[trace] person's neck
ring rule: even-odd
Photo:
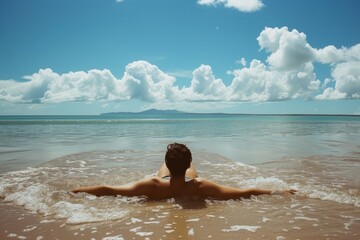
[[[173,185],[184,185],[185,183],[185,175],[181,175],[177,176],[171,176],[170,179],[170,184]]]

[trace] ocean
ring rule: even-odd
[[[71,116],[0,116],[0,211],[2,217],[0,221],[0,239],[178,239],[360,239],[360,116],[274,115],[225,115],[217,114],[155,115],[129,115]],[[163,161],[166,145],[175,142],[184,143],[192,150],[194,163],[200,176],[222,184],[242,188],[254,187],[276,189],[296,188],[299,193],[289,196],[260,196],[245,200],[218,201],[211,199],[170,199],[162,201],[148,201],[144,198],[112,197],[96,197],[85,194],[69,194],[69,190],[75,187],[99,184],[121,185],[154,175]]]

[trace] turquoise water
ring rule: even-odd
[[[122,116],[0,116],[0,210],[5,217],[0,222],[0,239],[19,236],[34,239],[38,238],[79,239],[145,239],[178,239],[237,239],[240,235],[247,239],[360,239],[360,116],[277,116],[245,115],[184,115],[154,116],[126,115]],[[140,198],[112,197],[96,197],[89,195],[70,195],[68,190],[78,186],[103,184],[120,185],[153,175],[162,163],[167,144],[173,142],[187,143],[193,154],[193,160],[201,176],[221,184],[243,188],[287,189],[294,188],[299,190],[295,196],[267,196],[241,201],[229,201],[221,202],[208,200],[204,201],[170,199],[158,202],[146,201]]]
[[[360,142],[360,117],[354,116],[278,116],[244,115],[137,115],[110,116],[98,115],[100,116],[0,116],[0,154],[1,172],[20,169],[31,166],[35,166],[53,159],[73,153],[101,150],[164,150],[169,142],[184,142],[194,151],[209,152],[222,155],[235,161],[252,165],[286,157],[304,157],[316,155],[341,155],[359,152]]]

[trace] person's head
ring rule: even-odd
[[[192,157],[191,152],[187,147],[186,145],[177,143],[172,143],[167,146],[167,151],[165,155],[165,161],[166,165],[170,172],[172,176],[184,176],[186,171],[190,166],[192,161]]]

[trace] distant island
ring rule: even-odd
[[[102,115],[112,116],[131,115],[253,115],[251,114],[231,113],[193,113],[175,110],[164,110],[154,109],[151,109],[147,110],[139,112],[111,112],[99,114]]]
[[[184,112],[176,110],[162,110],[154,109],[151,109],[147,110],[139,112],[115,112],[103,113],[100,115],[133,115],[131,114],[138,115],[175,115],[194,114],[192,113]]]
[[[152,109],[151,109],[139,112],[114,112],[102,113],[99,115],[106,116],[111,116],[132,115],[246,115],[265,116],[352,116],[359,117],[360,115],[344,114],[260,114],[238,113],[193,113],[175,110],[166,110]]]

